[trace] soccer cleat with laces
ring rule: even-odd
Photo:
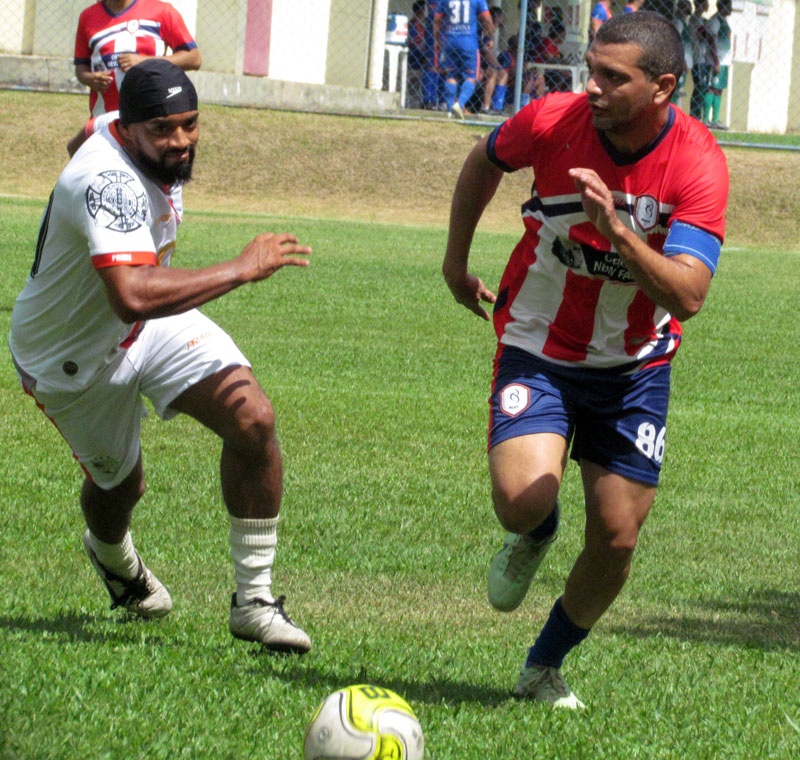
[[[452,114],[459,119],[465,119],[465,114],[463,109],[459,102],[455,101],[452,106],[451,109]]]
[[[512,533],[507,534],[503,547],[494,557],[490,566],[488,580],[488,595],[491,606],[500,611],[509,612],[517,608],[524,599],[534,575],[557,536],[557,529],[549,536],[539,541],[533,541],[523,535]],[[559,517],[560,509],[557,501],[555,507],[557,524]]]
[[[281,596],[271,603],[257,598],[241,606],[237,605],[236,593],[232,595],[229,627],[232,635],[238,639],[260,643],[269,651],[303,654],[311,649],[311,641],[305,632],[295,624],[282,607],[286,596]]]
[[[517,696],[541,702],[549,703],[554,707],[576,710],[584,709],[585,705],[573,694],[561,675],[558,668],[540,665],[531,665],[523,668],[514,691]]]
[[[94,568],[108,590],[111,600],[111,609],[122,607],[130,612],[145,618],[158,618],[166,615],[172,610],[172,600],[167,590],[161,583],[145,566],[137,553],[139,568],[135,579],[125,579],[105,567],[98,559],[90,544],[89,531],[84,532],[83,541],[86,552]]]

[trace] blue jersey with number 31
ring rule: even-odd
[[[442,32],[446,37],[448,43],[461,47],[474,45],[477,50],[478,43],[478,19],[480,15],[489,12],[486,0],[438,0],[437,15],[443,17]]]

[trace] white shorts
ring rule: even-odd
[[[147,412],[141,397],[146,396],[152,402],[157,415],[167,420],[178,413],[168,405],[184,391],[210,375],[233,365],[251,366],[230,337],[212,321],[195,309],[182,314],[148,321],[131,347],[120,354],[88,388],[78,393],[42,393],[36,390],[35,380],[20,374],[23,385],[57,427],[72,449],[74,456],[94,483],[105,490],[117,486],[134,469],[140,453],[140,425]]]

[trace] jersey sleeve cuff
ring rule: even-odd
[[[495,145],[499,132],[503,125],[503,123],[493,130],[488,139],[486,149],[487,156],[489,160],[504,172],[509,173],[516,171],[517,170],[497,157],[495,149]]]
[[[136,251],[134,252],[121,252],[92,255],[92,263],[95,269],[105,268],[111,266],[156,266],[156,256],[155,252],[149,251]]]

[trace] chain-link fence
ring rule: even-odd
[[[5,0],[0,5],[0,86],[66,90],[85,89],[76,77],[76,59],[88,71],[106,70],[111,78],[123,76],[124,51],[156,52],[158,40],[186,51],[195,41],[203,63],[195,78],[204,101],[274,107],[433,116],[452,102],[452,84],[444,74],[448,49],[434,45],[436,23],[440,42],[446,40],[448,25],[473,35],[480,62],[474,64],[476,85],[473,92],[460,91],[463,80],[453,77],[466,116],[501,118],[529,99],[553,90],[582,89],[587,78],[582,59],[593,30],[613,14],[652,9],[673,21],[684,38],[687,70],[675,98],[679,106],[718,129],[777,133],[800,132],[800,27],[799,0],[631,0],[626,7],[623,0],[488,0],[490,15],[479,0],[289,0],[172,0],[191,38],[188,45],[160,15],[156,0],[108,0],[85,29],[81,50],[76,48],[80,13],[95,3],[85,0]]]

